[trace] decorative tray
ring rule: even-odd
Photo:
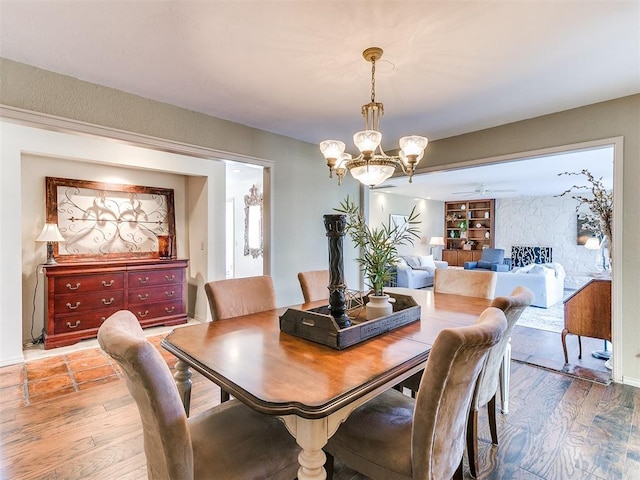
[[[393,313],[389,315],[370,320],[366,319],[363,306],[353,308],[347,311],[352,325],[345,328],[340,328],[331,315],[328,305],[308,310],[302,310],[290,308],[280,317],[280,330],[299,337],[337,349],[343,349],[405,325],[419,320],[421,315],[421,308],[410,295],[388,293],[392,299]],[[368,295],[363,298],[365,305],[368,301]]]

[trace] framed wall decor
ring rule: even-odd
[[[55,244],[56,260],[63,262],[97,259],[159,258],[160,246],[163,250],[161,258],[175,258],[175,213],[173,189],[133,185],[113,184],[82,180],[51,177],[45,177],[47,223],[56,223],[66,241]]]
[[[263,242],[262,227],[263,205],[263,195],[259,192],[257,187],[254,184],[250,189],[249,194],[244,196],[245,210],[244,252],[244,256],[250,256],[254,259],[263,256]]]

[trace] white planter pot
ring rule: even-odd
[[[393,312],[393,308],[391,303],[389,303],[389,295],[385,294],[380,296],[374,295],[369,295],[369,301],[366,305],[366,316],[367,320],[370,320],[389,315]]]

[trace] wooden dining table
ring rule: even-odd
[[[178,358],[175,377],[185,408],[188,414],[191,389],[191,367],[259,413],[279,416],[300,447],[298,480],[326,479],[324,447],[331,436],[354,409],[424,368],[432,345],[439,332],[444,328],[465,326],[475,323],[477,316],[492,302],[488,299],[435,293],[430,290],[414,290],[390,287],[389,292],[413,296],[421,308],[421,319],[343,350],[338,350],[280,331],[279,318],[287,308],[277,309],[223,320],[177,328],[162,341],[162,346]],[[327,301],[294,306],[300,309],[307,309],[322,305]]]

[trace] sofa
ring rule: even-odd
[[[396,263],[396,286],[401,287],[417,289],[432,286],[434,282],[434,277],[436,268],[448,268],[448,262],[434,260],[432,255],[426,256],[408,255],[398,256]]]
[[[509,296],[515,287],[522,286],[529,288],[534,294],[534,300],[532,306],[547,308],[563,300],[564,296],[564,288],[565,272],[563,266],[557,263],[546,263],[544,264],[532,264],[519,268],[515,268],[509,272],[497,272],[497,281],[496,285],[495,296]]]

